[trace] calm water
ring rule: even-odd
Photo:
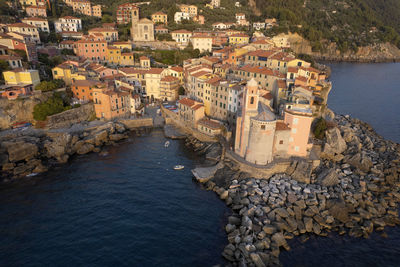
[[[386,138],[400,143],[400,63],[384,64],[360,64],[339,63],[331,64],[333,88],[329,96],[328,103],[331,109],[340,114],[349,114],[371,124],[377,132]],[[284,266],[347,266],[351,267],[358,266],[400,266],[400,227],[386,228],[387,238],[375,232],[368,240],[334,235],[325,238],[313,237],[303,244],[297,239],[289,242],[293,250],[281,254],[280,258]]]
[[[224,262],[220,254],[227,242],[224,227],[229,211],[213,192],[203,190],[191,180],[190,169],[201,161],[179,141],[172,141],[168,150],[163,147],[165,139],[160,131],[154,131],[148,136],[140,137],[110,149],[110,155],[103,157],[93,154],[76,157],[72,162],[44,175],[26,179],[7,185],[0,185],[0,266],[197,266],[210,266]],[[368,122],[384,137],[400,142],[400,64],[332,64],[334,86],[329,99],[329,105],[337,113],[352,115]],[[388,239],[375,234],[369,240],[338,237],[323,238],[313,237],[303,245],[297,240],[291,240],[292,251],[281,254],[281,261],[287,266],[400,266],[400,228],[387,228]],[[182,171],[174,171],[170,168],[176,164],[182,164],[187,167]]]
[[[332,69],[331,81],[333,82],[333,87],[328,99],[328,106],[338,114],[348,114],[367,122],[372,125],[377,132],[384,137],[393,141],[400,143],[400,63],[366,64],[337,63],[335,64],[329,64]]]
[[[224,262],[220,254],[227,242],[224,228],[229,211],[223,202],[218,199],[215,193],[203,190],[191,180],[190,170],[199,160],[186,149],[181,141],[172,141],[168,149],[164,148],[165,139],[161,131],[153,131],[149,136],[136,138],[134,140],[110,149],[110,155],[105,157],[92,154],[75,158],[71,164],[50,172],[44,176],[31,178],[11,185],[3,185],[0,190],[0,266],[208,266]],[[183,171],[175,171],[170,168],[177,164],[186,165]]]

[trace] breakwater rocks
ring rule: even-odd
[[[45,131],[32,129],[25,131],[17,131],[4,135],[0,139],[0,181],[8,181],[12,179],[23,177],[31,174],[45,172],[50,167],[55,164],[66,163],[70,157],[76,154],[80,155],[92,152],[102,152],[102,146],[109,145],[129,137],[130,129],[122,123],[116,122],[109,122],[99,125],[81,125],[76,127],[71,130],[63,130]],[[147,129],[138,129],[133,130],[139,135]]]
[[[214,177],[204,184],[207,189],[215,191],[232,210],[225,228],[228,238],[228,244],[222,252],[223,257],[233,266],[280,266],[279,257],[281,249],[290,250],[287,240],[297,237],[304,241],[311,235],[327,236],[332,231],[356,237],[367,237],[374,231],[383,231],[386,226],[394,226],[400,223],[398,212],[398,204],[400,200],[400,145],[384,139],[375,133],[371,126],[358,120],[345,116],[337,116],[327,133],[324,141],[319,144],[320,165],[309,174],[309,183],[297,181],[287,174],[277,174],[268,179],[256,179],[244,172],[240,172],[235,164],[227,159],[222,159],[224,166],[215,173]]]

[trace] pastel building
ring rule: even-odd
[[[36,27],[39,31],[44,32],[50,33],[49,25],[47,19],[40,18],[36,17],[29,17],[31,18],[26,18],[22,19],[22,22]]]
[[[41,43],[40,42],[40,39],[39,32],[36,26],[24,23],[16,23],[8,25],[8,28],[9,32],[14,33],[24,34],[30,36],[30,40],[28,41],[34,42],[37,44]]]
[[[59,18],[59,20],[54,22],[55,30],[57,33],[60,32],[77,32],[82,29],[82,23],[81,19],[74,17],[70,16],[67,16]]]
[[[285,110],[284,121],[279,121],[268,105],[264,104],[259,95],[258,83],[252,79],[248,83],[243,95],[242,101],[243,105],[239,111],[237,117],[235,143],[235,153],[249,162],[258,165],[265,165],[272,162],[275,157],[286,158],[292,156],[298,156],[303,157],[307,156],[312,146],[308,142],[312,119],[312,112],[306,109],[301,109]]]
[[[27,6],[25,10],[27,15],[31,17],[47,17],[46,7],[40,6]]]
[[[40,79],[38,70],[30,70],[16,69],[14,70],[8,71],[4,71],[3,74],[4,79],[6,84],[9,85],[25,85],[29,84],[33,85],[33,88],[40,83]]]
[[[201,103],[188,98],[184,98],[180,100],[179,99],[178,106],[179,112],[178,114],[181,121],[191,126],[192,127],[196,127],[198,121],[204,117],[204,105]]]
[[[129,24],[127,23],[131,22],[132,18],[131,14],[135,15],[133,16],[138,16],[139,12],[139,7],[134,4],[130,3],[124,3],[126,4],[119,5],[116,12],[117,23],[120,24]]]
[[[155,12],[157,13],[153,13],[151,16],[153,23],[160,23],[167,24],[168,22],[167,14],[166,14],[162,12]]]
[[[107,87],[104,83],[94,87],[93,90],[93,100],[95,109],[96,117],[101,119],[110,120],[114,118],[122,117],[130,115],[131,107],[130,95],[129,92],[121,91],[117,90]]]

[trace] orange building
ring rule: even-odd
[[[168,22],[167,18],[167,14],[166,14],[162,12],[155,12],[157,13],[153,13],[151,16],[153,23],[160,23],[167,24]]]
[[[105,61],[107,56],[107,41],[103,40],[85,39],[87,40],[80,40],[76,42],[75,41],[75,46],[74,50],[75,54],[81,57],[86,59],[90,59],[94,61]]]
[[[71,88],[73,95],[76,98],[83,101],[92,101],[93,99],[93,88],[94,88],[100,84],[100,82],[99,81],[89,80],[77,80],[72,82]]]
[[[312,115],[312,111],[309,109],[291,108],[293,109],[286,109],[285,112],[284,121],[288,126],[291,129],[289,143],[287,154],[290,155],[303,157],[307,156],[310,149],[313,145],[308,143],[311,126],[313,119]]]
[[[116,118],[130,115],[130,95],[128,92],[118,91],[113,88],[110,88],[103,84],[93,88],[94,102],[96,117],[99,118],[109,120]]]
[[[33,85],[31,84],[26,84],[24,85],[5,85],[0,87],[0,96],[9,100],[14,100],[21,96],[31,95],[33,91]]]

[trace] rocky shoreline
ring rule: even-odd
[[[66,163],[73,155],[81,155],[93,152],[106,154],[105,146],[116,144],[118,141],[129,138],[132,134],[140,135],[150,129],[146,127],[132,128],[129,123],[115,122],[109,122],[98,125],[92,125],[89,123],[85,123],[76,128],[57,130],[42,130],[30,129],[26,131],[13,131],[0,137],[0,182],[8,182],[23,177],[45,172],[54,165]]]
[[[398,212],[398,204],[400,200],[400,145],[382,138],[366,123],[348,116],[337,116],[334,121],[335,125],[328,130],[318,153],[321,159],[320,165],[311,172],[298,172],[302,175],[277,174],[269,179],[255,179],[245,172],[240,171],[234,162],[222,157],[219,164],[223,163],[223,167],[216,171],[213,178],[204,183],[207,190],[213,190],[232,210],[225,228],[228,238],[228,244],[222,253],[230,266],[280,266],[279,255],[281,249],[291,249],[286,241],[297,236],[305,241],[312,235],[326,236],[331,232],[366,238],[374,231],[383,231],[386,226],[394,226],[400,224]],[[187,144],[206,154],[213,151],[203,151],[208,145],[189,138]]]

